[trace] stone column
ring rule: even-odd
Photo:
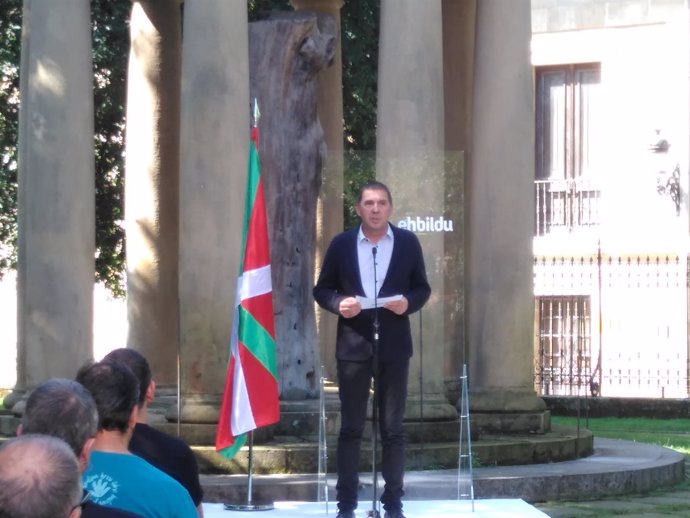
[[[443,382],[444,309],[443,300],[444,285],[443,270],[444,244],[443,232],[421,230],[421,222],[442,217],[444,202],[444,168],[442,18],[441,0],[383,0],[381,4],[381,30],[379,47],[378,122],[376,177],[391,188],[394,203],[393,222],[409,217],[416,225],[419,217],[420,227],[416,229],[424,250],[427,271],[432,290],[432,297],[423,310],[421,340],[419,329],[419,312],[411,316],[416,354],[410,363],[408,419],[419,419],[422,406],[425,419],[455,418],[457,414],[444,395]],[[420,369],[421,347],[423,341],[423,364]]]
[[[343,193],[344,189],[343,170],[343,105],[342,82],[341,22],[340,13],[344,0],[290,0],[297,11],[303,10],[326,14],[332,16],[337,28],[338,38],[333,61],[331,65],[320,72],[318,78],[318,114],[326,142],[327,152],[317,210],[316,230],[317,234],[317,247],[315,263],[319,269],[325,252],[332,238],[343,229]],[[335,341],[337,322],[337,316],[316,306],[316,319],[321,362],[329,379],[335,380]]]
[[[444,376],[447,390],[453,400],[460,396],[460,379],[463,365],[469,365],[470,360],[465,342],[464,255],[464,229],[465,209],[463,201],[465,172],[470,169],[470,159],[472,96],[476,7],[476,0],[442,0],[443,17],[444,121],[446,155],[446,190],[445,207],[446,217],[454,222],[453,232],[445,233],[445,275],[446,295]]]
[[[52,0],[25,0],[22,37],[21,90],[22,101],[19,120],[18,269],[18,393],[51,377],[73,378],[79,365],[92,355],[95,218],[93,124],[93,108],[90,11],[88,2],[81,0],[65,0],[57,10]]]
[[[530,60],[531,21],[529,0],[481,0],[477,5],[472,148],[472,168],[466,179],[466,239],[467,333],[471,360],[469,368],[470,402],[474,420],[484,430],[515,431],[543,431],[549,424],[543,420],[545,404],[535,393],[533,387],[533,304],[532,245],[533,233],[534,125],[532,79]]]
[[[181,417],[183,423],[207,423],[208,427],[194,426],[190,428],[207,435],[190,439],[213,442],[229,356],[229,343],[240,256],[249,143],[250,111],[248,61],[247,2],[228,2],[224,0],[186,0],[184,10],[184,32],[182,62],[182,81],[180,187],[179,295],[180,303]]]
[[[127,303],[129,327],[128,346],[138,350],[148,358],[158,386],[174,386],[177,382],[177,356],[178,334],[177,300],[178,286],[178,211],[181,41],[181,17],[179,1],[137,0],[133,2],[130,24],[131,43],[128,72],[125,208],[127,243]]]

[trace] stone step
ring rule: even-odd
[[[481,466],[515,465],[567,460],[589,455],[592,450],[593,437],[590,431],[580,429],[579,434],[575,429],[554,427],[553,431],[543,434],[515,435],[481,435],[479,439],[472,437],[472,448],[475,465]],[[253,450],[254,472],[258,474],[271,473],[317,473],[319,455],[318,436],[311,435],[293,436],[272,436],[267,429],[255,430],[256,441]],[[436,433],[431,440],[419,440],[426,437],[419,435],[408,441],[407,449],[408,469],[443,469],[457,465],[458,451],[458,428],[456,423],[453,428],[449,423],[435,423]],[[216,452],[214,447],[208,445],[210,437],[204,437],[207,441],[198,445],[191,441],[202,473],[227,474],[246,473],[248,461],[248,448],[244,448],[230,461]],[[19,420],[15,417],[5,416],[0,418],[0,435],[10,437],[15,435]],[[363,440],[360,470],[367,471],[371,465],[371,448],[370,433],[366,433]],[[335,453],[337,438],[333,435],[328,435],[326,441],[328,446],[327,461],[329,470],[335,470]],[[182,425],[180,430],[198,434],[200,429],[204,429],[203,436],[215,434],[216,425]],[[160,423],[155,426],[173,435],[177,435],[177,424]]]
[[[460,431],[460,423],[456,421],[428,421],[424,422],[408,421],[404,423],[405,431],[408,442],[417,443],[453,442],[458,440]],[[216,423],[181,423],[178,430],[177,423],[169,422],[159,415],[149,413],[149,424],[160,430],[172,435],[179,435],[190,444],[210,446],[215,444],[215,438],[217,427]],[[287,415],[282,415],[279,423],[257,430],[255,437],[255,443],[264,443],[277,436],[285,436],[307,438],[314,437],[318,432],[318,419],[314,416],[314,423],[306,422],[305,414],[299,414],[299,418],[291,421]],[[339,425],[339,416],[327,420],[326,431],[328,439],[335,442]],[[473,423],[470,431],[473,441],[479,437],[478,426]],[[371,424],[369,420],[365,426],[364,436],[366,441],[371,435]]]
[[[591,431],[580,430],[579,437],[576,430],[568,428],[556,428],[551,432],[544,434],[497,436],[484,435],[471,443],[475,466],[499,466],[553,462],[577,458],[591,454],[593,441]],[[253,449],[253,471],[257,474],[280,473],[286,474],[305,473],[314,473],[318,472],[319,447],[317,437],[310,436],[298,437],[276,436],[265,444],[254,444]],[[445,469],[458,465],[458,441],[415,443],[407,443],[407,469]],[[248,447],[243,448],[231,461],[218,454],[213,446],[194,446],[193,450],[197,456],[201,472],[209,474],[231,474],[246,473],[248,462]],[[365,471],[371,469],[371,442],[367,440],[362,442],[362,453],[360,457],[360,470]],[[327,463],[329,471],[335,470],[336,440],[327,439],[328,451]]]

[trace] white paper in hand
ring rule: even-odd
[[[377,307],[382,307],[388,302],[400,300],[403,298],[402,294],[392,295],[394,296],[384,297],[379,297],[376,301],[374,298],[370,298],[358,296],[356,298],[360,304],[362,310],[375,308],[377,304]]]

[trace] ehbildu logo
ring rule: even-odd
[[[413,232],[453,232],[453,220],[446,220],[443,216],[436,218],[431,216],[423,217],[418,216],[415,218],[408,216],[407,218],[399,221],[397,226],[401,228],[409,230]]]

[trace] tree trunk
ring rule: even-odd
[[[257,98],[261,115],[259,122],[259,154],[267,204],[269,235],[271,247],[273,291],[278,371],[281,399],[292,400],[312,397],[316,392],[318,365],[318,353],[312,289],[316,243],[315,227],[317,200],[321,182],[322,163],[326,152],[323,132],[317,117],[317,74],[333,59],[336,40],[336,30],[332,17],[307,13],[273,13],[269,19],[251,23],[249,31],[251,100]]]

